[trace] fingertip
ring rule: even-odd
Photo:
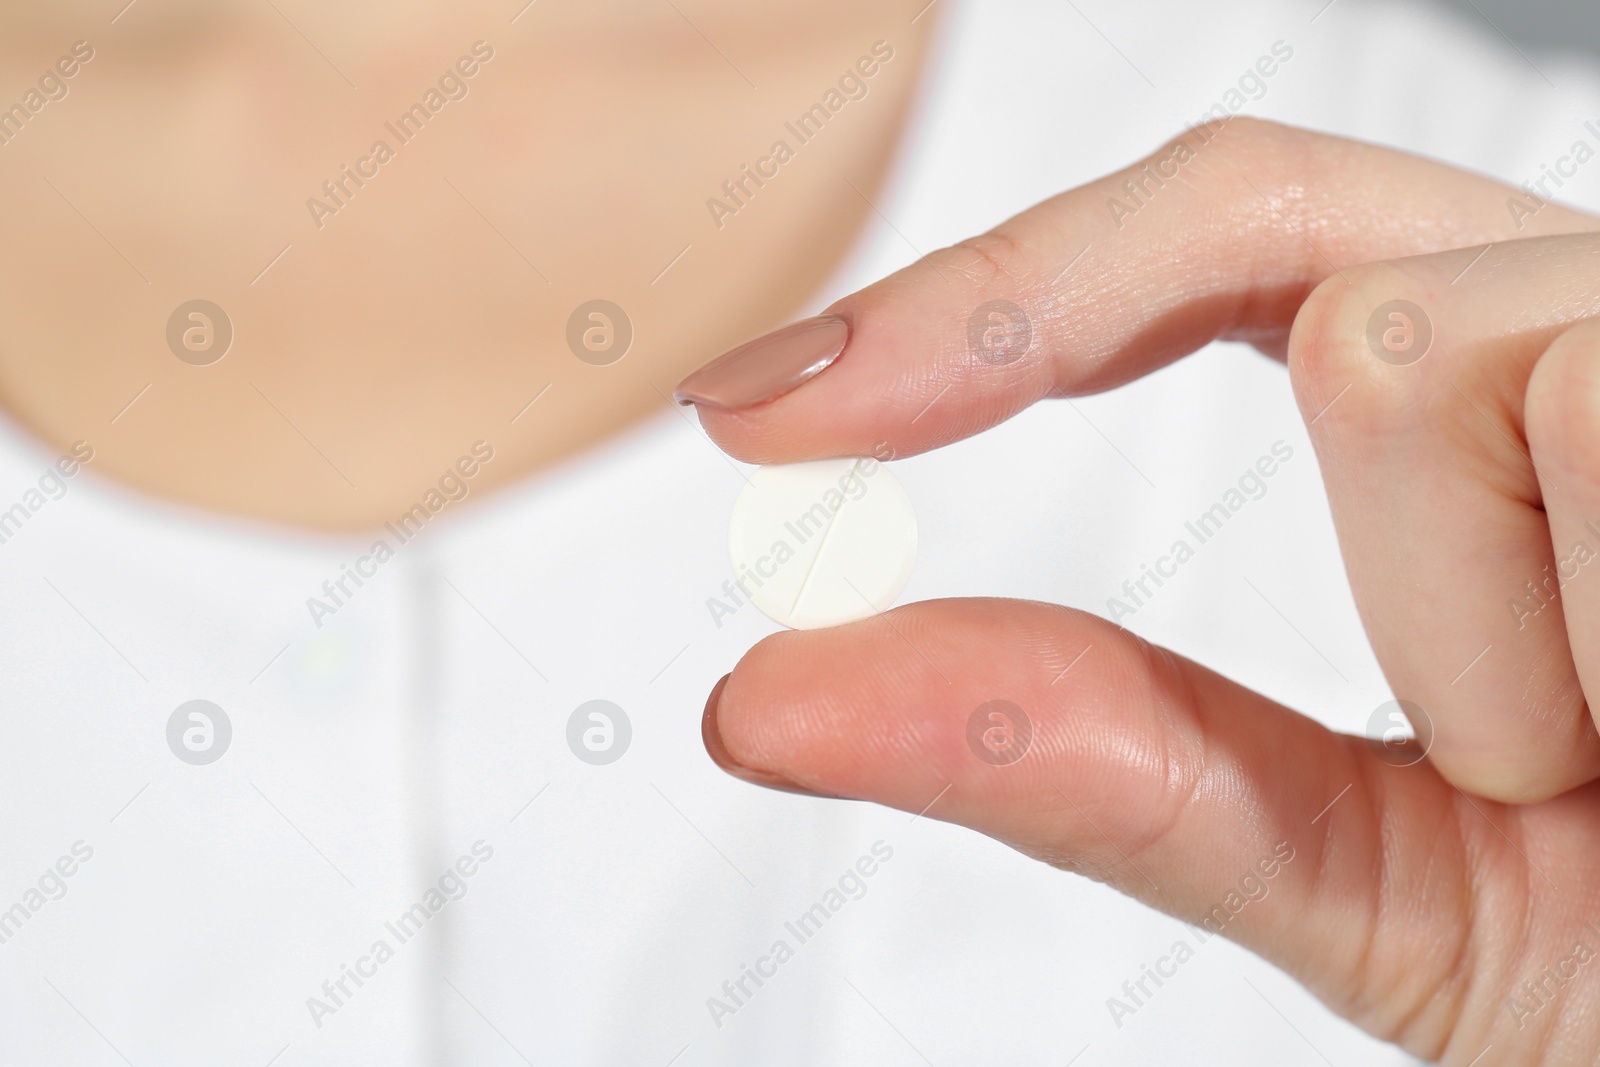
[[[722,733],[720,715],[722,698],[732,674],[722,676],[710,692],[702,717],[702,740],[708,755],[721,770],[748,783],[774,790],[822,798],[835,798],[828,794],[806,788],[784,776],[750,767],[734,756],[727,746]]]
[[[825,314],[797,321],[744,343],[720,355],[683,379],[673,393],[678,404],[693,404],[705,408],[738,411],[770,402],[799,388],[833,364],[849,345],[851,330],[848,320],[836,314]]]

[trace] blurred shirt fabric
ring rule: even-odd
[[[725,522],[742,479],[683,412],[657,419],[508,493],[451,507],[317,627],[304,604],[373,540],[284,534],[140,498],[85,472],[0,546],[0,674],[6,742],[0,749],[0,913],[21,901],[80,842],[73,875],[44,879],[46,901],[0,944],[0,1065],[69,1064],[651,1064],[1242,1064],[1410,1062],[1332,1015],[1282,974],[1230,944],[932,817],[763,791],[724,776],[702,752],[698,720],[709,687],[773,625],[748,606],[718,623],[705,605],[729,577]],[[857,252],[807,311],[1048,196],[1132,162],[1237,93],[1243,112],[1401,146],[1522,184],[1570,149],[1600,112],[1600,78],[1577,56],[1517,53],[1485,22],[1416,3],[1259,1],[1225,5],[944,1],[939,48],[907,147]],[[1311,449],[1280,366],[1237,345],[1218,345],[1110,396],[1043,404],[978,439],[894,465],[919,508],[923,554],[904,600],[990,594],[1050,600],[1097,612],[1278,441],[1293,451],[1263,492],[1123,624],[1337,728],[1358,732],[1388,693],[1354,611]],[[171,711],[194,698],[216,702],[233,725],[230,750],[207,767],[180,762],[165,740]],[[625,709],[633,736],[623,757],[600,767],[576,759],[565,738],[573,709],[598,698]],[[0,439],[0,502],[35,487],[57,454],[8,425]],[[1107,1006],[1182,938],[1197,951],[1129,1015]],[[794,949],[729,1014],[708,1008],[782,939]],[[846,902],[803,942],[788,929],[832,890]],[[325,1014],[307,1007],[363,958],[368,975]],[[1600,207],[1600,163],[1567,182],[1562,200]],[[1273,75],[1250,77],[1260,57],[1277,54]]]

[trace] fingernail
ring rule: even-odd
[[[785,778],[765,772],[753,770],[738,763],[729,753],[722,739],[718,722],[718,708],[720,700],[730,675],[724,675],[713,688],[705,708],[702,721],[702,733],[704,745],[713,762],[727,773],[750,783],[776,790],[817,797],[828,796],[799,786]]]
[[[850,338],[849,323],[835,315],[823,315],[796,322],[728,351],[686,377],[673,393],[679,404],[702,404],[729,409],[739,409],[772,400],[789,393],[824,370],[838,358]]]

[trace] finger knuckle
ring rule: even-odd
[[[1180,185],[1188,189],[1189,203],[1174,204],[1172,210],[1188,212],[1197,204],[1215,208],[1242,200],[1256,213],[1262,196],[1277,201],[1291,198],[1304,188],[1303,175],[1309,149],[1316,143],[1312,134],[1270,121],[1241,116],[1203,122],[1174,137],[1123,175],[1134,178],[1136,193],[1150,194],[1152,184],[1159,188],[1181,177]]]
[[[1303,303],[1295,319],[1289,340],[1288,359],[1291,381],[1299,406],[1314,434],[1377,444],[1415,429],[1426,419],[1429,398],[1440,382],[1434,371],[1441,361],[1425,358],[1432,346],[1432,322],[1425,309],[1429,301],[1421,286],[1396,264],[1373,264],[1345,269],[1322,282]]]
[[[1204,121],[1195,125],[1190,132],[1202,142],[1207,143],[1221,139],[1219,143],[1258,162],[1264,162],[1280,158],[1288,151],[1304,145],[1307,139],[1306,131],[1269,120],[1242,115]]]

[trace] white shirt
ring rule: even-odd
[[[0,912],[23,906],[0,948],[0,1064],[607,1064],[1274,1064],[1316,1061],[1409,1062],[1332,1015],[1286,977],[1220,938],[1199,945],[1187,926],[960,828],[892,810],[762,791],[725,776],[704,756],[697,724],[708,689],[772,624],[748,608],[717,626],[705,603],[727,580],[726,517],[741,480],[684,413],[665,413],[598,450],[501,495],[454,504],[316,625],[306,605],[373,541],[276,532],[137,497],[86,470],[0,544],[0,818]],[[1136,159],[1212,107],[1280,40],[1294,51],[1243,111],[1415,149],[1519,183],[1570,147],[1600,103],[1595,76],[1574,60],[1513,52],[1489,25],[1409,3],[1256,0],[1221,11],[1170,1],[1140,4],[947,1],[941,48],[884,214],[815,306],[1043,199]],[[1262,496],[1125,624],[1337,728],[1357,731],[1388,694],[1355,615],[1311,450],[1281,367],[1237,346],[1221,345],[1106,397],[1041,406],[978,438],[895,466],[918,505],[924,552],[904,600],[976,594],[1048,599],[1103,613],[1108,599],[1279,440],[1294,450]],[[631,721],[632,743],[616,763],[590,766],[567,747],[568,716],[594,698],[616,702]],[[177,759],[166,738],[173,710],[198,698],[222,707],[233,731],[224,757],[200,767]],[[56,455],[9,426],[0,440],[0,511],[34,488]],[[1108,1005],[1182,937],[1196,952],[1130,1015]],[[792,927],[866,856],[873,871],[819,929]],[[1562,190],[1566,200],[1600,205],[1597,167]],[[736,1005],[724,989],[761,964]]]

